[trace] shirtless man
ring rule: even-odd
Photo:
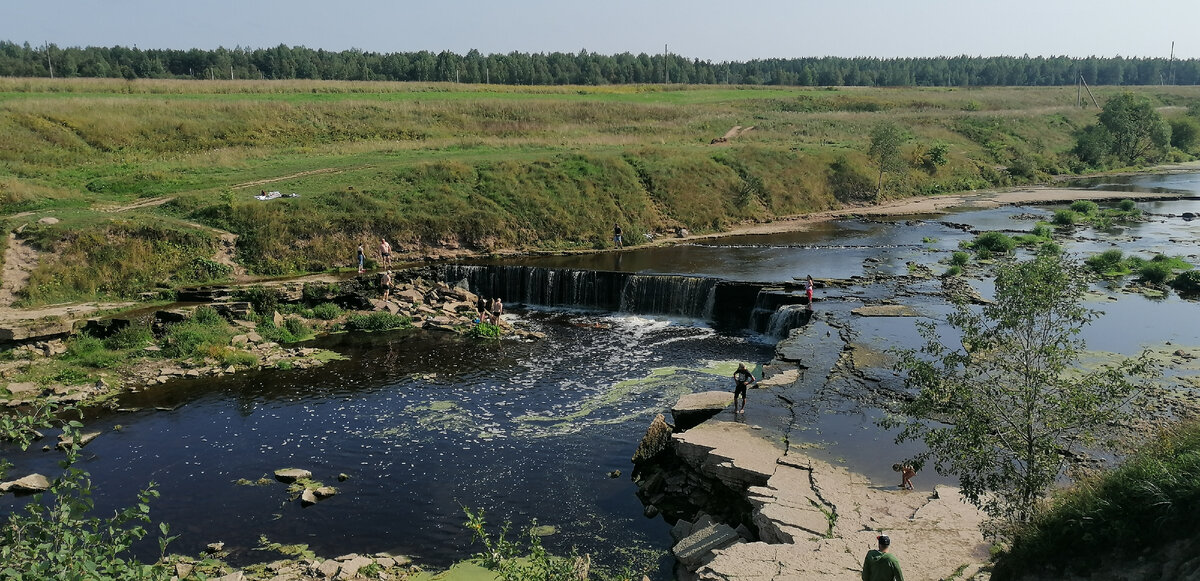
[[[381,254],[382,261],[387,269],[391,269],[390,253],[391,255],[391,247],[389,243],[385,239],[381,238],[380,250]]]

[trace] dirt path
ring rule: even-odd
[[[18,239],[15,233],[9,232],[8,237],[8,242],[4,255],[4,262],[0,284],[0,308],[10,308],[16,299],[16,293],[26,287],[32,271],[38,265],[38,252],[32,245],[25,241]]]
[[[236,184],[230,187],[233,189],[242,189],[296,178],[310,175],[332,173],[339,173],[345,170],[339,168],[324,168],[320,169],[306,171],[284,176],[253,181]]]
[[[162,205],[173,200],[175,197],[165,196],[160,197],[146,198],[130,204],[124,205],[94,205],[92,208],[98,211],[111,213],[115,212],[119,212]]]

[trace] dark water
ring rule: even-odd
[[[163,496],[152,504],[154,518],[172,523],[177,552],[198,553],[206,543],[224,540],[236,563],[273,558],[252,550],[261,535],[276,543],[306,543],[321,555],[388,550],[413,555],[424,564],[443,567],[474,552],[461,507],[486,510],[489,522],[513,521],[514,531],[535,521],[558,528],[545,542],[556,552],[576,547],[612,567],[634,562],[665,579],[669,571],[667,523],[644,517],[628,475],[632,453],[648,422],[686,392],[726,388],[735,361],[764,362],[772,358],[775,339],[736,329],[715,330],[700,319],[589,311],[554,311],[511,303],[522,323],[546,334],[545,341],[481,341],[418,331],[323,338],[314,344],[343,353],[348,359],[310,370],[260,371],[213,379],[178,381],[122,398],[121,406],[146,410],[90,416],[85,423],[104,434],[85,449],[85,467],[98,487],[97,506],[104,512],[133,502],[137,488],[156,481]],[[944,272],[950,254],[976,230],[1027,231],[1053,214],[1053,206],[955,210],[945,214],[822,223],[809,231],[766,236],[737,236],[669,247],[637,248],[620,253],[530,258],[500,263],[562,270],[691,275],[765,283],[793,282],[811,273],[817,279],[906,274],[913,264]],[[838,397],[836,389],[816,398],[800,417],[792,441],[881,481],[894,478],[887,466],[915,449],[896,445],[875,423],[882,411]],[[1084,333],[1090,348],[1129,355],[1150,344],[1200,345],[1200,309],[1173,295],[1158,300],[1096,288],[1104,297],[1093,305],[1104,313]],[[822,320],[846,321],[856,342],[878,350],[916,346],[915,318],[855,318],[850,309],[889,298],[912,306],[928,319],[943,320],[950,307],[937,295],[937,281],[909,281],[817,289]],[[1163,252],[1198,259],[1194,225],[1168,215],[1200,211],[1200,201],[1141,202],[1151,221],[1100,232],[1082,230],[1066,249],[1081,256],[1113,247],[1140,254]],[[233,481],[259,478],[285,466],[305,468],[341,493],[307,509],[287,497],[283,483],[243,487]],[[58,454],[39,452],[8,454],[22,472],[54,473]],[[1200,177],[1166,176],[1172,187],[1200,187]],[[898,388],[896,376],[876,370],[874,380],[884,388]],[[989,281],[973,281],[983,295],[991,294]],[[0,510],[26,501],[2,497]],[[920,475],[925,486],[939,480],[932,473]]]

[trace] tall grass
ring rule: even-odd
[[[1142,448],[1115,470],[1082,479],[1069,489],[1054,497],[1052,506],[1020,532],[1010,550],[999,558],[994,579],[1012,579],[1026,572],[1038,572],[1052,563],[1061,568],[1053,574],[1084,575],[1110,564],[1113,559],[1129,559],[1174,540],[1200,535],[1200,521],[1194,517],[1200,513],[1200,423],[1192,422],[1149,438]]]

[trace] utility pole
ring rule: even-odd
[[[234,80],[234,76],[232,64],[230,67],[230,77],[231,81]]]
[[[664,84],[669,84],[669,70],[667,66],[667,59],[669,52],[668,45],[664,43],[664,56],[663,60],[664,74]]]
[[[1172,41],[1171,46],[1170,58],[1169,63],[1169,77],[1171,81],[1171,85],[1175,85],[1175,79],[1173,71],[1174,57],[1174,41]]]
[[[49,71],[50,78],[53,79],[54,75],[50,52],[50,46],[48,42],[46,42],[46,48],[47,60]]]

